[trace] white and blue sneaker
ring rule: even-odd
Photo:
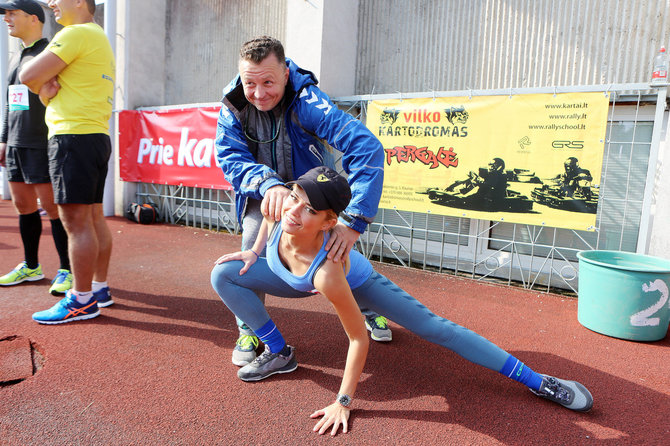
[[[48,310],[37,312],[32,315],[32,319],[41,324],[59,324],[73,321],[90,319],[96,317],[100,314],[96,300],[92,298],[87,304],[80,304],[76,299],[75,295],[68,289],[65,297]]]
[[[104,287],[98,291],[93,293],[93,297],[97,302],[98,307],[107,307],[115,303],[112,299],[111,292],[109,287]]]

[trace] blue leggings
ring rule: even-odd
[[[472,331],[436,315],[417,300],[378,272],[374,271],[369,279],[362,285],[352,291],[353,295],[360,307],[369,308],[427,340],[447,348],[470,361],[498,372],[502,370],[510,355],[492,342]],[[296,291],[271,271],[265,258],[261,257],[240,277],[239,272],[244,263],[240,261],[227,262],[215,266],[211,274],[211,284],[226,305],[237,317],[245,321],[252,330],[258,330],[270,320],[270,316],[254,291],[260,291],[280,297],[295,298],[310,296],[314,293]]]

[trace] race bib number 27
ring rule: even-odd
[[[10,111],[21,110],[29,110],[29,94],[28,89],[26,85],[21,84],[19,85],[10,85],[8,89],[8,103]]]

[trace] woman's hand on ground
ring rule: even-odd
[[[331,425],[333,426],[331,432],[332,437],[336,435],[340,425],[342,425],[342,433],[348,433],[348,421],[350,413],[350,410],[336,402],[323,409],[314,412],[310,417],[313,418],[317,418],[322,417],[313,428],[313,431],[317,432],[321,435],[325,433]]]
[[[234,253],[226,254],[222,256],[215,261],[215,264],[219,264],[227,262],[236,260],[240,260],[244,262],[244,266],[240,270],[239,275],[243,275],[250,267],[250,266],[254,264],[258,258],[254,252],[250,250],[243,251],[239,251]]]

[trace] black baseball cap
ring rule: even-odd
[[[44,23],[45,19],[44,11],[37,1],[33,0],[11,0],[9,1],[4,1],[0,2],[0,14],[5,14],[5,10],[21,10],[31,15],[36,15],[41,22]]]
[[[289,187],[296,184],[302,188],[305,192],[313,209],[318,210],[326,210],[331,209],[337,214],[343,211],[348,205],[351,198],[351,190],[346,179],[333,170],[325,166],[319,166],[310,170],[296,180],[286,183]]]

